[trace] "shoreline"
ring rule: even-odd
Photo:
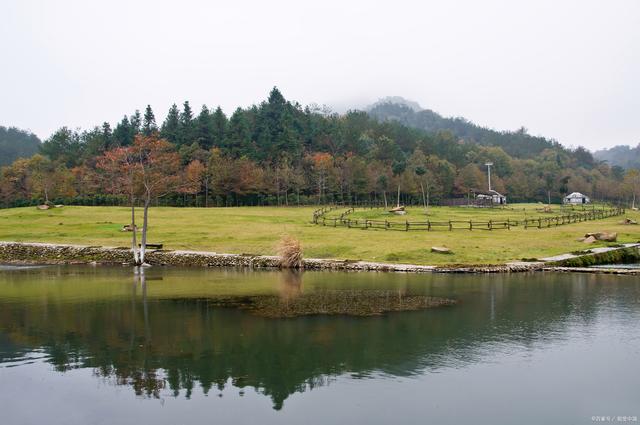
[[[596,268],[569,266],[577,260],[594,264],[611,258],[613,253],[640,255],[640,244],[628,244],[621,247],[609,248],[600,248],[584,255],[566,254],[533,262],[512,262],[500,265],[459,265],[437,266],[327,259],[303,259],[303,269],[310,270],[361,271],[415,273],[498,273],[551,271],[633,275],[640,274],[640,269],[616,268]],[[44,264],[48,265],[67,264],[88,264],[131,265],[130,248],[125,248],[45,243],[15,242],[0,242],[0,263],[13,264]],[[164,250],[148,250],[146,256],[147,261],[150,265],[161,266],[280,269],[278,256],[239,254],[228,254],[204,251]]]

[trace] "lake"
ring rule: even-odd
[[[587,424],[605,416],[640,417],[640,281],[639,277],[590,274],[413,274],[250,271],[148,267],[142,276],[127,267],[59,266],[43,267],[4,267],[0,267],[0,423],[5,424],[298,424]],[[369,304],[376,303],[393,308],[410,306],[413,300],[443,298],[457,303],[380,314]],[[297,305],[315,311],[334,311],[336,302],[342,310],[375,315],[325,314],[300,315]]]

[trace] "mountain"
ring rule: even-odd
[[[388,96],[378,100],[378,101],[371,105],[366,108],[367,111],[370,111],[375,108],[382,105],[388,104],[403,105],[409,108],[415,112],[423,111],[423,109],[417,102],[409,100],[399,96]]]
[[[17,159],[30,157],[38,152],[42,141],[33,133],[13,127],[8,127],[0,126],[0,166],[8,165]]]
[[[539,154],[546,149],[564,149],[557,141],[527,134],[526,129],[522,128],[514,132],[508,131],[499,131],[479,126],[463,118],[447,118],[429,109],[422,109],[417,103],[398,97],[387,97],[366,108],[369,115],[381,122],[394,121],[406,126],[431,132],[448,131],[458,138],[470,142],[486,146],[498,146],[511,155],[522,158],[532,158]]]
[[[624,168],[640,168],[640,143],[634,148],[624,145],[620,145],[607,149],[598,150],[593,154],[596,159],[602,161],[607,161],[612,166],[620,166]]]

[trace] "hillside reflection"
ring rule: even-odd
[[[138,396],[159,397],[167,392],[189,398],[198,385],[205,394],[229,386],[254,389],[272,399],[274,409],[281,409],[288,396],[327,384],[334,377],[345,373],[361,379],[374,374],[405,376],[492,359],[494,353],[537,348],[567,336],[569,327],[592,322],[602,308],[636,309],[635,301],[625,291],[606,287],[607,276],[567,275],[415,276],[382,274],[310,273],[294,276],[275,273],[245,273],[155,269],[148,272],[145,282],[133,277],[128,269],[95,269],[72,267],[0,272],[0,367],[37,351],[60,373],[73,368],[91,368],[98,377],[117,385],[130,386]],[[318,315],[283,319],[264,318],[236,307],[250,296],[277,297],[286,302],[309,294],[356,289],[360,291],[386,291],[401,300],[412,296],[451,297],[461,301],[455,306],[364,317]],[[638,292],[638,284],[630,280],[628,287]],[[603,291],[609,304],[602,306]]]

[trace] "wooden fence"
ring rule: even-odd
[[[470,220],[466,221],[460,220],[436,221],[400,221],[357,219],[347,218],[351,213],[355,211],[355,207],[350,207],[338,217],[332,218],[325,217],[327,213],[342,207],[336,206],[329,206],[314,211],[312,223],[319,225],[333,227],[342,227],[364,229],[377,229],[407,231],[412,230],[421,230],[425,231],[446,230],[450,231],[457,230],[499,230],[504,229],[508,230],[514,227],[521,226],[526,229],[533,228],[540,229],[581,222],[602,219],[610,217],[623,215],[625,212],[624,208],[617,207],[606,209],[594,209],[581,212],[573,212],[566,214],[547,217],[526,218],[521,220],[498,220],[478,221]]]

